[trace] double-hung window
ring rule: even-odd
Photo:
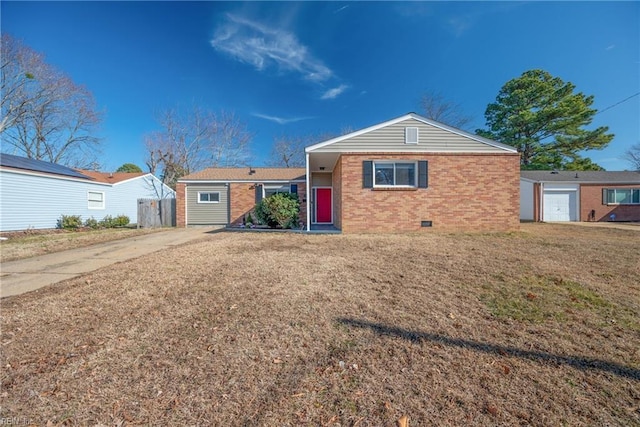
[[[88,209],[105,209],[105,192],[89,191],[87,193]]]
[[[625,189],[617,188],[611,189],[604,189],[603,200],[604,204],[640,204],[640,189],[624,188]]]
[[[417,187],[416,176],[417,176],[416,171],[417,169],[416,162],[374,162],[374,187]]]
[[[198,203],[219,203],[220,201],[220,193],[218,192],[198,192]]]

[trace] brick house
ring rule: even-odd
[[[229,215],[220,217],[219,223],[237,224],[242,214],[250,209],[257,198],[251,196],[257,185],[265,185],[295,183],[300,199],[304,201],[301,216],[307,230],[330,226],[345,232],[402,232],[423,231],[431,229],[501,231],[518,229],[519,225],[519,156],[516,149],[411,113],[388,121],[307,147],[305,169],[293,171],[286,169],[265,169],[264,176],[259,167],[253,176],[247,176],[249,169],[237,170],[210,169],[182,178],[177,185],[178,211],[178,225],[195,225],[201,218],[194,222],[195,208],[201,192],[215,191],[220,193],[220,202],[229,204]],[[223,201],[223,193],[232,200]],[[267,181],[277,177],[277,182]]]
[[[410,113],[401,117],[320,143],[307,148],[307,186],[310,190],[310,208],[307,213],[309,224],[330,222],[343,232],[406,232],[433,229],[456,230],[512,230],[518,228],[519,156],[516,149]]]
[[[253,209],[256,203],[263,198],[279,192],[297,193],[301,203],[300,219],[306,218],[306,185],[304,168],[247,168],[208,168],[181,178],[176,184],[176,221],[178,227],[197,225],[239,225]]]
[[[521,208],[520,219],[534,221],[640,221],[640,172],[626,171],[522,171],[520,180]]]

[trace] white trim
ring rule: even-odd
[[[305,152],[305,169],[306,167],[305,176],[305,193],[307,201],[306,204],[306,231],[310,231],[311,223],[310,225],[311,219],[311,211],[310,207],[312,199],[313,190],[309,194],[310,185],[311,181],[309,161],[309,154]]]
[[[99,182],[88,178],[86,179],[47,173],[42,173],[11,168],[3,167],[0,168],[0,172],[8,173],[12,173],[24,175],[43,177],[53,179],[58,179],[60,180],[87,183],[106,186],[112,186],[112,184]]]
[[[418,144],[419,142],[419,128],[417,127],[405,127],[405,144]]]
[[[305,152],[309,153],[329,145],[348,139],[373,131],[410,119],[413,119],[421,122],[450,132],[502,150],[513,153],[518,153],[516,148],[476,135],[471,134],[466,132],[418,115],[414,113],[410,113],[400,117],[375,125],[366,128],[361,130],[337,137],[323,142],[315,144],[305,148]]]
[[[223,180],[217,179],[213,180],[205,179],[200,179],[196,180],[178,180],[177,183],[194,184],[217,184],[240,183],[245,183],[268,184],[276,184],[283,183],[281,184],[292,183],[304,183],[307,181],[304,179],[280,180]]]
[[[87,209],[92,210],[105,210],[106,208],[106,195],[104,191],[101,191],[87,190]],[[100,194],[101,196],[101,206],[99,207],[92,207],[89,202],[98,202],[95,200],[90,200],[90,195],[91,193],[96,194]]]
[[[334,203],[333,196],[334,194],[332,186],[316,186],[312,187],[313,205],[315,221],[313,221],[313,224],[321,224],[326,225],[334,223]],[[331,222],[317,222],[317,197],[316,190],[319,189],[331,189]]]
[[[197,204],[216,204],[220,203],[220,191],[198,191],[197,196]],[[213,193],[217,194],[218,201],[210,201],[212,200],[206,201],[202,201],[200,197],[202,193],[203,194],[215,194]]]

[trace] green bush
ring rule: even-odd
[[[279,193],[263,199],[256,205],[255,214],[258,220],[262,223],[267,225],[272,228],[280,227],[283,228],[292,228],[298,226],[299,203],[298,196],[294,194]]]
[[[57,228],[61,229],[72,230],[76,230],[82,226],[82,221],[81,216],[77,215],[62,215],[58,220],[57,224]]]
[[[95,229],[99,228],[100,226],[99,222],[93,217],[89,217],[91,218],[87,218],[84,222],[84,226],[88,228]]]
[[[129,224],[130,220],[126,215],[120,215],[114,218],[110,215],[106,215],[99,223],[99,225],[104,228],[108,228],[123,227]]]

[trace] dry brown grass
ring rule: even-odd
[[[1,417],[23,417],[37,424],[174,425],[392,425],[405,414],[411,425],[639,425],[640,417],[640,232],[526,223],[521,232],[509,234],[348,235],[315,235],[219,233],[206,240],[124,263],[30,294],[2,299],[2,366]]]
[[[118,228],[111,229],[71,231],[59,229],[41,230],[32,230],[0,233],[0,236],[8,238],[0,241],[0,257],[3,262],[32,257],[76,248],[85,247],[97,244],[159,231],[162,229],[139,229]]]

